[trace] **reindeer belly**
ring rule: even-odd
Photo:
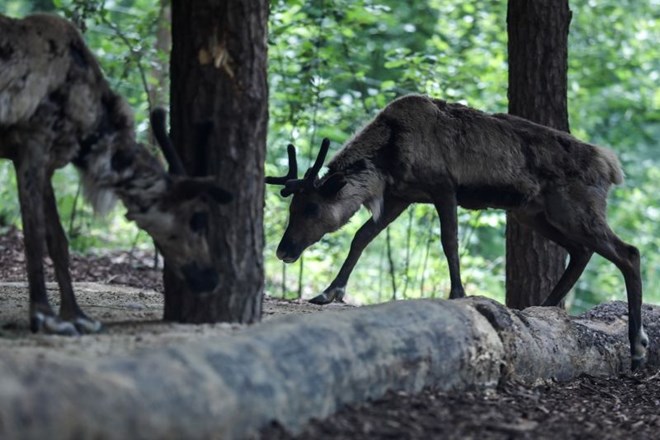
[[[460,206],[470,209],[483,209],[490,208],[511,209],[521,206],[528,198],[525,194],[516,187],[506,185],[502,186],[484,185],[472,184],[474,185],[459,185],[456,190],[457,201]]]
[[[399,181],[394,185],[389,185],[386,191],[397,198],[413,203],[432,203],[431,190],[421,185],[417,182],[409,183]]]

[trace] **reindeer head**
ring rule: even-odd
[[[214,266],[208,239],[208,226],[212,204],[229,202],[232,198],[231,194],[219,187],[213,177],[190,177],[185,175],[183,166],[168,136],[165,125],[165,110],[157,109],[151,113],[151,122],[155,136],[170,166],[169,175],[155,197],[155,202],[144,209],[131,213],[130,218],[151,235],[169,267],[185,282],[190,291],[199,293],[213,291],[218,282],[218,273]]]
[[[330,143],[328,139],[324,139],[319,153],[313,166],[307,171],[302,179],[297,178],[297,167],[295,147],[290,144],[287,149],[289,162],[289,171],[287,175],[280,177],[266,177],[266,183],[284,185],[280,195],[285,197],[293,195],[289,210],[289,221],[285,232],[277,250],[277,257],[287,263],[291,263],[297,260],[305,249],[320,240],[324,234],[337,230],[347,222],[352,214],[359,208],[359,202],[355,208],[341,196],[340,190],[346,185],[347,181],[343,172],[332,173],[319,179],[318,174],[327,154]]]

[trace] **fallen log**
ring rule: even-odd
[[[112,439],[245,438],[274,420],[295,433],[311,418],[323,418],[345,404],[379,397],[389,390],[419,391],[427,385],[445,390],[494,385],[506,379],[530,383],[551,379],[568,380],[585,373],[593,375],[614,375],[629,371],[630,359],[627,335],[626,305],[618,301],[602,305],[579,317],[570,317],[556,308],[531,308],[521,312],[508,309],[491,300],[475,297],[456,301],[432,300],[403,301],[342,311],[281,318],[257,325],[223,340],[148,350],[129,356],[80,361],[63,355],[45,360],[31,352],[3,353],[0,357],[0,438],[97,438]],[[653,342],[660,338],[660,307],[644,305],[644,319],[651,342],[649,367],[660,367],[659,354]]]

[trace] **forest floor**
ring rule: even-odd
[[[313,420],[297,438],[276,425],[261,432],[262,439],[428,439],[432,438],[453,439],[660,439],[660,371],[644,371],[638,374],[609,378],[582,377],[569,383],[546,383],[537,387],[505,382],[495,389],[480,389],[457,392],[443,392],[427,389],[418,394],[390,393],[378,400],[347,407],[325,420]],[[0,352],[11,350],[37,350],[45,356],[52,353],[94,357],[128,352],[141,348],[215,337],[240,330],[240,325],[183,325],[159,322],[162,312],[162,292],[161,270],[152,268],[152,256],[145,254],[112,253],[101,256],[72,256],[71,271],[76,284],[79,302],[90,315],[105,322],[104,334],[74,338],[32,335],[28,331],[24,260],[21,235],[14,229],[0,235]],[[303,302],[283,301],[267,297],[264,306],[264,319],[287,313],[315,313],[330,309],[351,308],[343,304],[323,308]],[[49,283],[49,292],[56,304],[56,287]],[[48,280],[53,281],[52,268],[47,264]]]

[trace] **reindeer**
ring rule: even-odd
[[[168,264],[194,293],[213,292],[219,276],[213,264],[205,232],[209,209],[212,204],[229,202],[231,195],[217,186],[212,177],[192,178],[181,175],[181,166],[174,163],[176,174],[168,174],[158,160],[135,140],[132,114],[122,98],[113,92],[104,78],[99,65],[74,26],[64,19],[51,15],[34,15],[23,19],[14,19],[0,16],[0,156],[13,162],[16,172],[23,227],[29,286],[29,316],[31,331],[67,335],[98,332],[102,325],[84,313],[77,304],[71,282],[67,239],[59,219],[51,178],[55,170],[72,162],[81,173],[86,195],[97,212],[106,212],[112,205],[113,194],[122,200],[127,209],[126,216],[151,235]],[[55,314],[47,298],[43,267],[44,243],[53,262],[61,298],[59,316]],[[160,142],[168,142],[163,112],[158,110],[151,116]]]
[[[622,183],[623,175],[618,160],[612,151],[580,141],[568,134],[507,114],[488,114],[462,105],[412,94],[393,101],[349,141],[329,163],[327,172],[322,178],[317,177],[330,145],[326,138],[315,162],[302,179],[298,179],[295,148],[288,146],[289,173],[282,177],[267,177],[266,183],[284,185],[281,196],[292,196],[288,225],[277,249],[277,257],[287,263],[295,262],[304,250],[326,234],[341,228],[362,205],[373,215],[357,232],[351,244],[350,251],[337,276],[321,294],[311,300],[315,305],[343,300],[348,279],[364,248],[412,203],[433,203],[441,221],[441,243],[448,262],[451,286],[449,298],[460,298],[465,295],[460,275],[457,230],[457,206],[473,209],[497,208],[506,210],[516,219],[566,249],[571,257],[564,273],[545,301],[544,306],[557,306],[580,276],[594,251],[616,264],[624,276],[629,308],[629,332],[633,369],[645,362],[648,340],[641,322],[642,284],[640,274],[640,256],[637,249],[619,239],[609,228],[606,218],[606,199],[610,185]]]

